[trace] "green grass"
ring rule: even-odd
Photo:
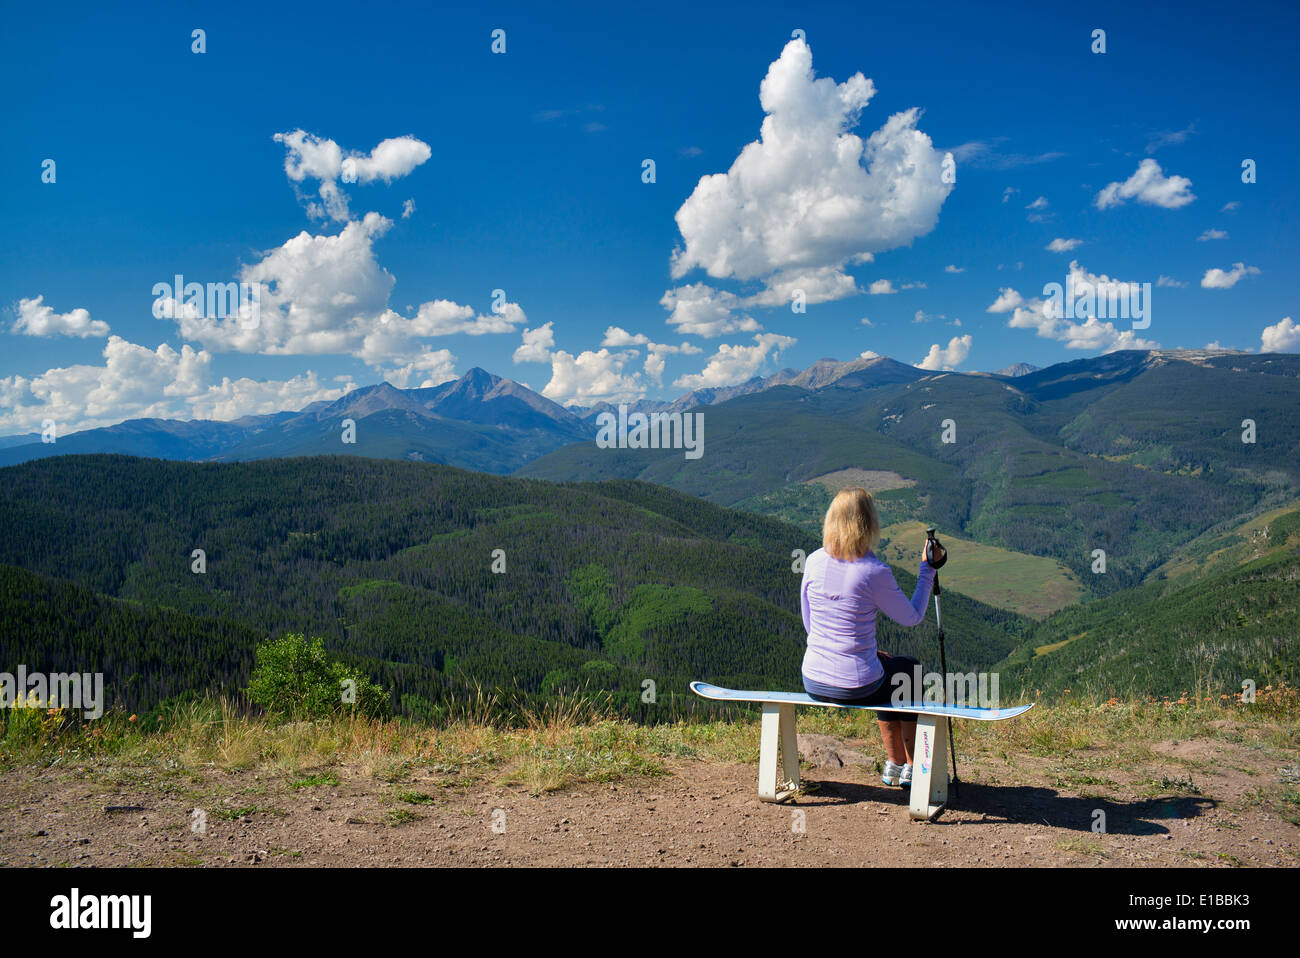
[[[1049,654],[1062,648],[1075,639],[1083,637],[1087,633],[1083,633],[1078,636],[1074,636],[1058,641],[1035,647],[1034,652],[1035,656]]]
[[[382,591],[387,588],[403,588],[402,584],[392,580],[372,579],[338,589],[338,598],[344,601],[373,592]]]
[[[405,789],[401,789],[393,791],[393,798],[399,801],[414,805],[431,804],[436,801],[433,797],[425,793],[413,790]]]
[[[1084,470],[1080,468],[1067,468],[1029,477],[1020,477],[1019,482],[1027,488],[1046,487],[1054,489],[1071,491],[1088,489],[1104,485],[1099,481],[1093,478]]]
[[[705,591],[687,586],[673,586],[653,584],[642,584],[634,588],[626,604],[619,610],[617,621],[604,636],[606,653],[629,662],[639,660],[644,653],[646,633],[692,615],[702,615],[713,610],[713,601]]]
[[[309,776],[296,780],[290,786],[295,789],[300,789],[324,786],[335,787],[339,785],[340,781],[337,775],[333,771]]]
[[[277,791],[348,782],[356,778],[392,786],[384,792],[396,805],[433,805],[438,788],[520,784],[536,795],[577,785],[666,776],[682,761],[754,764],[759,758],[760,726],[755,713],[736,707],[722,720],[642,725],[594,712],[582,704],[532,715],[522,724],[485,720],[470,711],[436,726],[393,720],[338,719],[311,723],[282,724],[242,713],[228,703],[204,699],[178,710],[161,731],[146,732],[116,712],[95,723],[109,730],[106,736],[72,723],[46,725],[39,737],[13,741],[0,729],[0,772],[15,766],[85,767],[89,776],[117,788],[165,789],[170,780],[189,782],[191,772],[205,776],[243,769],[260,769],[259,803],[242,802],[212,813],[229,821],[256,814],[280,814],[271,803]],[[1263,693],[1254,705],[1208,698],[1166,703],[1142,698],[1106,702],[1080,695],[1038,699],[1037,706],[1012,722],[964,723],[960,732],[962,755],[1014,771],[1020,761],[1047,762],[1058,786],[1078,791],[1111,790],[1114,775],[1151,767],[1139,788],[1152,796],[1200,794],[1189,763],[1170,769],[1171,759],[1150,749],[1151,741],[1208,739],[1242,745],[1267,757],[1279,771],[1262,778],[1253,798],[1289,820],[1300,818],[1300,739],[1300,694],[1288,688]],[[873,717],[844,710],[805,710],[800,713],[800,731],[879,743]],[[330,771],[304,773],[328,764]]]
[[[1064,851],[1071,852],[1086,857],[1101,859],[1107,859],[1110,854],[1102,840],[1093,834],[1084,836],[1074,836],[1058,841],[1055,846]]]

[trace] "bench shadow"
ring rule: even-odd
[[[963,821],[964,825],[991,823],[1036,824],[1082,832],[1092,832],[1096,809],[1105,813],[1105,832],[1112,834],[1143,836],[1168,834],[1170,829],[1161,822],[1197,818],[1217,806],[1217,801],[1201,796],[1170,795],[1132,801],[1064,796],[1050,787],[987,785],[962,780],[955,795],[950,789],[948,808],[932,824],[953,824],[952,820],[944,821],[948,809],[985,816],[983,822]],[[848,782],[805,780],[803,785],[810,790],[797,795],[795,804],[802,806],[870,804],[895,805],[906,811],[909,804],[909,791],[901,788]]]

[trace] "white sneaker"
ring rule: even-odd
[[[910,762],[901,767],[898,784],[903,787],[910,787],[912,782],[913,770],[913,766]]]
[[[882,783],[891,786],[899,785],[899,777],[904,768],[909,768],[909,781],[910,779],[910,767],[898,765],[890,760],[885,761],[881,778]]]

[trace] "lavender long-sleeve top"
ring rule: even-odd
[[[802,666],[803,674],[814,681],[839,688],[857,689],[878,681],[885,674],[876,653],[876,619],[878,610],[905,627],[917,624],[924,619],[936,571],[922,560],[915,592],[909,600],[898,586],[888,566],[869,551],[860,560],[844,561],[832,557],[820,548],[806,558],[801,590],[802,616],[808,639]]]

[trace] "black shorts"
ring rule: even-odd
[[[884,669],[884,675],[878,684],[861,689],[843,689],[843,694],[829,695],[826,687],[817,683],[817,692],[808,687],[810,682],[805,678],[805,687],[810,697],[818,701],[857,705],[889,705],[894,688],[892,676],[902,673],[911,676],[914,670],[920,666],[919,660],[910,656],[890,656],[880,655],[879,659]],[[886,721],[916,722],[915,714],[892,712],[877,712],[877,718]]]

